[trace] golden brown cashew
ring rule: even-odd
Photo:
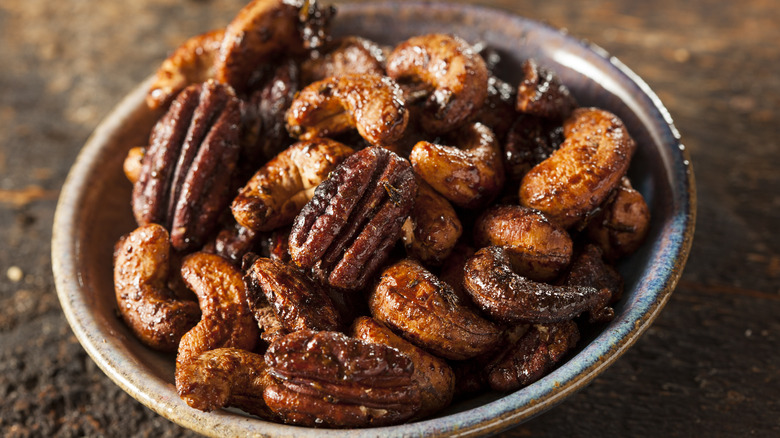
[[[490,208],[478,217],[474,225],[474,241],[477,247],[495,246],[503,246],[509,255],[514,268],[519,274],[537,281],[546,281],[554,279],[562,269],[569,265],[573,250],[573,242],[567,231],[551,222],[539,211],[517,205],[503,205]]]
[[[303,140],[321,136],[325,137],[335,135],[356,128],[359,134],[372,145],[379,146],[399,140],[407,125],[409,116],[405,106],[401,90],[393,80],[384,76],[350,74],[326,79],[310,84],[299,93],[287,113],[287,128],[292,135]]]
[[[386,58],[385,54],[380,46],[372,41],[358,36],[348,36],[333,41],[324,48],[317,56],[313,56],[304,61],[301,66],[301,74],[302,84],[305,85],[334,76],[349,74],[367,74],[384,75],[384,65]]]
[[[413,208],[408,219],[404,222],[402,238],[408,256],[430,265],[440,265],[450,254],[462,233],[462,224],[449,201],[419,178],[417,182],[418,188]]]
[[[467,42],[458,37],[442,34],[430,34],[411,38],[398,45],[388,57],[386,70],[388,75],[400,82],[423,83],[429,92],[425,105],[423,128],[431,132],[442,133],[450,131],[467,120],[481,108],[487,96],[489,72],[483,59]]]
[[[181,90],[192,84],[204,82],[215,76],[215,64],[225,33],[224,29],[211,31],[189,39],[174,51],[172,55],[167,58],[157,70],[156,79],[149,90],[146,99],[147,106],[151,109],[155,109],[167,106]]]
[[[628,255],[636,251],[645,239],[649,228],[650,216],[649,208],[641,193],[633,189],[629,180],[624,177],[621,184],[614,191],[607,201],[601,207],[601,212],[592,218],[587,228],[588,237],[602,249],[607,260],[615,260],[623,256]]]
[[[310,200],[317,185],[328,177],[329,173],[348,156],[354,153],[353,149],[338,142],[325,138],[316,138],[312,140],[302,141],[294,144],[264,165],[252,178],[233,201],[231,209],[236,221],[243,226],[254,231],[269,231],[291,223],[303,206]]]
[[[455,132],[456,146],[445,146],[423,141],[418,142],[413,149],[409,158],[415,172],[438,192],[459,207],[474,209],[485,206],[496,197],[503,186],[505,177],[501,148],[491,130],[480,123],[472,123]]]
[[[130,149],[123,163],[123,170],[128,180],[133,184],[139,179],[142,168],[142,161],[145,154],[145,147],[140,146],[138,147],[134,147]]]
[[[114,252],[114,281],[118,310],[123,319],[137,337],[143,342],[153,348],[164,351],[176,351],[182,336],[196,324],[200,315],[197,303],[193,301],[179,300],[167,286],[170,266],[170,247],[169,234],[161,225],[150,224],[139,228],[118,240]]]
[[[565,139],[561,147],[548,158],[534,167],[523,177],[519,193],[521,204],[541,211],[552,220],[564,227],[572,226],[598,207],[619,183],[627,171],[636,146],[621,120],[612,113],[594,108],[578,108],[564,124],[564,133]]]

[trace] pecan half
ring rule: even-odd
[[[210,81],[205,83],[191,86],[180,93],[167,112],[154,127],[138,179],[134,185],[132,203],[134,215],[139,225],[157,223],[166,226],[170,231],[172,244],[178,251],[199,247],[216,225],[229,200],[229,186],[239,153],[239,136],[240,114],[238,101],[229,87]]]
[[[265,389],[264,398],[269,408],[287,423],[309,426],[348,427],[382,426],[402,422],[410,418],[419,410],[421,401],[419,390],[412,380],[414,365],[408,357],[397,350],[382,344],[367,343],[337,332],[314,332],[303,330],[280,338],[271,345],[264,356],[270,372],[278,383]]]
[[[352,155],[334,170],[331,176],[318,186],[311,201],[305,205],[295,220],[290,236],[290,254],[295,264],[304,269],[311,269],[316,277],[322,282],[338,288],[355,290],[363,288],[376,270],[385,260],[396,241],[400,238],[402,226],[412,208],[417,188],[410,163],[384,148],[366,148]]]

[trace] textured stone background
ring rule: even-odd
[[[482,0],[481,4],[492,4],[566,29],[607,49],[645,79],[668,107],[692,155],[700,195],[695,243],[682,281],[659,318],[635,346],[591,385],[546,414],[507,432],[505,436],[780,436],[780,232],[780,156],[778,152],[780,93],[780,11],[775,0],[718,1],[560,0]],[[0,8],[0,296],[0,435],[11,437],[40,436],[190,436],[194,435],[141,406],[112,383],[94,364],[75,339],[59,307],[51,275],[50,252],[51,225],[59,189],[77,152],[95,126],[126,93],[153,71],[166,54],[187,37],[226,24],[243,4],[243,0],[138,0],[126,2],[3,0]]]

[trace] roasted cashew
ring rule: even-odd
[[[650,213],[649,208],[641,193],[633,189],[628,178],[624,177],[621,184],[601,207],[601,212],[597,214],[591,219],[587,228],[588,237],[603,250],[605,258],[612,260],[628,255],[636,251],[643,242],[648,232],[650,221]]]
[[[429,93],[425,105],[426,110],[423,115],[423,128],[434,133],[445,133],[457,127],[474,115],[483,106],[487,93],[489,72],[483,59],[467,42],[458,37],[442,34],[431,34],[413,37],[398,45],[388,57],[386,70],[388,75],[400,82],[422,83]]]
[[[523,177],[519,193],[521,204],[541,211],[553,221],[567,228],[577,223],[601,204],[618,184],[628,169],[636,144],[627,131],[622,121],[612,113],[594,108],[579,108],[573,112],[571,117],[564,123],[564,133],[565,139],[561,147],[548,158],[534,167]]]
[[[167,287],[170,267],[170,247],[169,234],[161,225],[150,224],[139,228],[118,240],[114,252],[114,284],[119,313],[132,331],[141,341],[153,348],[164,351],[176,351],[182,336],[196,324],[200,315],[197,302],[177,299],[175,293]]]
[[[294,136],[303,140],[321,136],[326,137],[345,132],[353,128],[371,145],[380,146],[398,140],[403,134],[408,122],[409,115],[405,107],[401,89],[393,80],[385,76],[351,74],[326,79],[310,84],[299,93],[287,113],[287,129]]]
[[[352,149],[338,142],[324,138],[316,138],[311,140],[303,141],[294,144],[264,165],[249,181],[234,200],[231,207],[234,217],[239,224],[254,231],[269,231],[291,223],[300,210],[311,198],[315,189],[345,158],[353,153]]]
[[[552,71],[539,66],[534,59],[527,59],[522,66],[524,77],[518,86],[516,104],[516,111],[537,116],[559,120],[567,119],[577,105],[576,101],[566,86],[562,84],[557,75]]]
[[[499,246],[490,246],[480,250],[466,263],[464,275],[464,287],[478,306],[495,320],[506,323],[526,322],[531,323],[550,323],[568,320],[604,301],[604,297],[610,295],[609,290],[575,286],[555,286],[544,283],[535,282],[514,272],[508,255],[505,249]]]
[[[420,179],[417,179],[418,188],[413,208],[408,219],[404,222],[402,238],[408,256],[429,265],[440,265],[450,254],[462,233],[462,224],[455,211],[449,201]]]
[[[573,242],[567,231],[551,222],[541,213],[535,210],[517,205],[503,205],[492,207],[479,216],[474,225],[474,241],[478,248],[495,245],[504,247],[517,273],[536,281],[546,281],[554,279],[572,260]]]
[[[302,84],[307,85],[313,82],[325,79],[334,76],[339,76],[347,74],[365,74],[384,75],[384,65],[386,57],[382,47],[370,40],[356,36],[348,36],[333,41],[324,48],[303,62],[301,66],[301,74]]]
[[[138,146],[130,149],[123,163],[123,170],[127,179],[133,184],[139,179],[142,168],[142,161],[146,151],[145,150],[146,148],[142,146]]]
[[[485,206],[496,197],[503,186],[505,179],[501,148],[491,130],[480,123],[472,123],[455,132],[456,146],[445,146],[423,141],[418,142],[412,150],[409,158],[415,172],[438,192],[457,206],[472,209]]]

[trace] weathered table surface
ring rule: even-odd
[[[552,410],[508,432],[504,436],[780,436],[780,232],[780,117],[780,9],[774,0],[719,1],[559,0],[480,1],[564,28],[607,49],[647,81],[668,107],[692,155],[698,189],[698,222],[693,248],[681,282],[660,317],[631,350],[586,388]],[[59,307],[52,278],[49,252],[53,214],[60,187],[83,142],[106,113],[186,37],[226,24],[243,4],[243,0],[140,0],[121,2],[2,0],[0,8],[0,284],[0,436],[189,436],[194,435],[143,407],[114,385],[95,365],[75,339]]]

